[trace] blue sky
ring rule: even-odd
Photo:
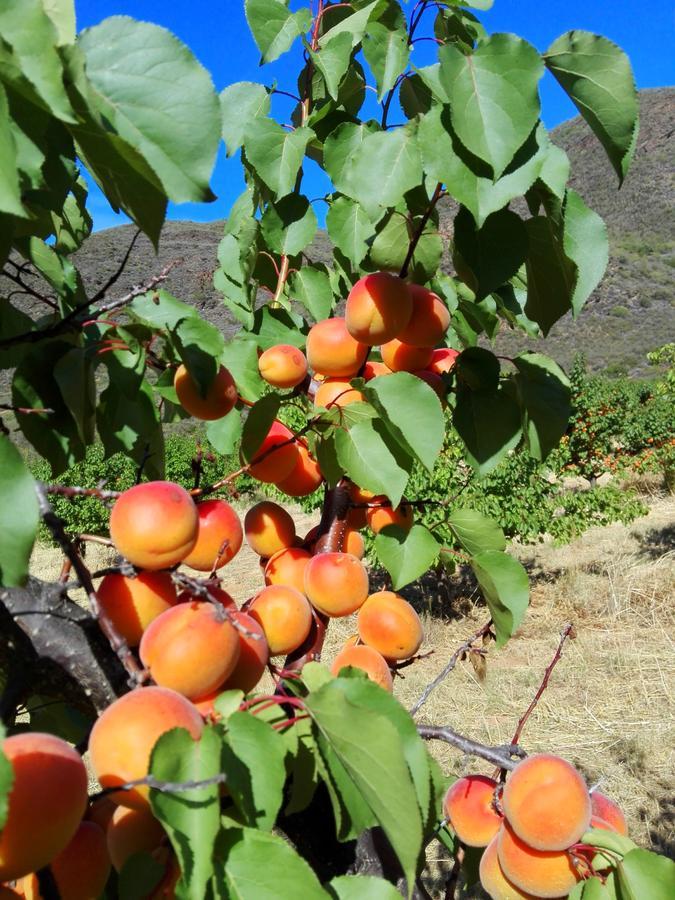
[[[478,14],[490,32],[513,31],[544,51],[563,31],[578,28],[604,34],[622,47],[630,55],[639,88],[662,86],[675,83],[675,13],[671,0],[650,0],[645,5],[629,0],[496,0],[491,11]],[[258,81],[269,84],[276,79],[279,88],[293,90],[296,74],[300,67],[300,52],[298,48],[262,69],[258,66],[259,55],[244,19],[244,0],[76,0],[78,30],[94,25],[111,15],[123,14],[154,22],[168,28],[189,45],[202,64],[211,72],[217,91],[237,81]],[[223,147],[211,183],[218,198],[213,204],[187,204],[169,207],[168,218],[206,221],[224,218],[243,186],[238,158],[226,160]],[[551,77],[547,74],[542,82],[543,119],[549,128],[575,115],[575,109]],[[126,222],[124,217],[115,215],[98,189],[92,185],[90,204],[96,230]],[[433,62],[436,47],[431,43],[423,42],[415,46],[413,61],[417,66]],[[306,171],[310,196],[325,193],[319,172]],[[288,120],[291,102],[276,97],[273,115],[282,121]],[[291,9],[307,4],[291,0]],[[433,12],[426,12],[430,28],[433,21]],[[410,0],[408,10],[415,4]]]

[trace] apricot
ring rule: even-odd
[[[269,585],[257,595],[246,612],[262,626],[271,656],[291,653],[299,647],[309,635],[313,620],[311,608],[305,596],[294,588],[283,585]]]
[[[423,631],[419,617],[411,605],[396,593],[388,591],[382,591],[370,595],[358,612],[358,624],[359,636],[364,643],[375,648],[389,661],[406,660],[416,653],[423,641]]]
[[[449,311],[439,296],[427,288],[416,284],[409,284],[408,288],[412,298],[412,314],[407,325],[399,335],[400,340],[407,344],[419,347],[428,347],[432,348],[442,340],[450,325],[451,320]]]
[[[236,607],[235,601],[230,594],[220,587],[218,581],[214,579],[205,583],[211,600],[221,604],[224,608],[229,609]],[[204,597],[190,593],[187,589],[179,594],[177,602],[179,604],[197,602],[201,600],[207,600]]]
[[[2,749],[13,770],[13,783],[8,796],[8,809],[6,823],[0,834],[0,881],[11,881],[38,870],[52,861],[68,844],[74,835],[87,807],[87,773],[81,756],[63,740],[50,734],[35,732],[25,732],[5,739]]]
[[[595,790],[590,793],[592,815],[603,820],[609,825],[611,829],[624,836],[628,836],[628,829],[626,820],[622,811],[616,803],[599,791]],[[591,822],[591,827],[603,827],[595,825]]]
[[[406,283],[397,276],[385,271],[364,276],[353,286],[348,296],[345,309],[345,319],[348,332],[358,341],[370,346],[383,344],[397,337],[407,325],[411,317],[413,304],[412,296]]]
[[[337,378],[326,378],[321,384],[317,390],[314,399],[314,405],[317,407],[328,408],[332,406],[344,407],[356,402],[364,401],[366,397],[359,391],[351,387],[349,380]]]
[[[143,632],[156,617],[176,604],[177,600],[176,590],[169,573],[159,572],[140,572],[135,578],[128,578],[120,574],[108,574],[102,580],[97,591],[98,602],[101,608],[130,647],[136,647],[140,642]]]
[[[137,689],[119,698],[104,711],[94,724],[89,741],[89,752],[92,768],[102,788],[113,788],[147,776],[153,747],[161,735],[174,728],[185,728],[196,741],[203,731],[203,721],[194,705],[181,694],[163,687],[151,686]],[[140,785],[130,790],[114,792],[108,796],[119,805],[136,809],[149,808],[147,785]]]
[[[114,812],[118,806],[111,800],[107,796],[103,795],[98,797],[91,802],[85,816],[85,820],[94,822],[105,832]]]
[[[425,368],[431,361],[433,353],[432,348],[413,346],[395,338],[381,346],[381,350],[383,361],[393,372],[412,372]]]
[[[424,381],[435,391],[444,409],[447,401],[447,392],[446,387],[440,375],[427,369],[415,371],[412,374]]]
[[[336,656],[331,667],[331,673],[336,677],[343,668],[350,667],[357,668],[365,672],[368,678],[390,693],[393,692],[393,680],[391,671],[387,663],[381,655],[374,649],[365,645],[345,645]]]
[[[580,774],[570,763],[554,755],[542,753],[531,756],[519,763],[506,782],[502,799],[504,813],[516,835],[534,849],[544,851],[562,851],[576,842],[588,828],[591,815],[591,801],[586,783]]]
[[[214,569],[220,569],[232,560],[240,550],[243,540],[243,531],[238,515],[227,501],[220,498],[197,503],[198,523],[197,541],[190,553],[182,560],[184,564],[198,571],[208,572]]]
[[[319,322],[310,329],[307,337],[306,350],[309,365],[313,371],[319,375],[344,378],[354,376],[365,362],[368,352],[368,347],[354,338],[348,331],[345,319],[341,317],[334,317]]]
[[[103,894],[110,872],[111,866],[104,831],[92,821],[82,821],[70,843],[55,857],[50,866],[61,900],[93,900]],[[22,886],[26,900],[41,900],[38,879],[34,873],[23,879]]]
[[[126,861],[135,854],[142,852],[152,853],[162,842],[165,836],[165,832],[162,826],[149,809],[130,809],[118,805],[107,830],[107,849],[112,864],[117,871],[121,871]]]
[[[283,389],[295,387],[305,379],[308,369],[308,363],[304,354],[296,347],[286,344],[279,344],[271,347],[262,353],[258,361],[260,375],[266,382],[274,387]]]
[[[309,552],[300,548],[290,547],[278,552],[268,560],[264,570],[265,584],[280,584],[290,586],[303,593],[304,589],[304,571],[311,557]]]
[[[332,617],[341,617],[351,614],[361,607],[367,598],[369,585],[367,572],[358,558],[346,552],[329,552],[318,554],[312,557],[305,570],[305,594],[316,610]]]
[[[180,365],[176,371],[174,379],[174,386],[181,406],[193,417],[207,421],[220,419],[228,414],[234,407],[238,399],[238,394],[235,382],[228,369],[221,365],[214,379],[204,395],[184,365]]]
[[[8,885],[0,885],[0,900],[19,900],[26,896],[22,888],[21,893]],[[20,886],[26,879],[23,879],[19,883]]]
[[[240,649],[239,659],[233,671],[220,690],[238,689],[248,693],[258,684],[266,668],[270,655],[270,651],[263,627],[252,615],[241,611],[236,613],[234,617],[243,630],[238,630]]]
[[[171,567],[180,562],[190,553],[197,541],[199,522],[197,508],[190,494],[179,485],[165,481],[154,481],[136,485],[123,492],[115,502],[110,517],[110,534],[117,551],[134,565],[142,569],[155,570]]]
[[[349,492],[351,503],[356,505],[349,510],[347,520],[349,527],[357,531],[366,526],[367,522],[366,518],[367,512],[366,504],[370,503],[375,497],[374,493],[353,483],[350,485]]]
[[[449,372],[454,367],[456,360],[459,355],[459,351],[449,348],[441,348],[433,350],[432,359],[426,367],[431,371],[439,375]]]
[[[558,898],[567,895],[581,877],[567,851],[543,851],[532,848],[518,837],[508,821],[504,821],[498,834],[497,847],[499,863],[506,878],[521,890],[542,898]]]
[[[323,482],[323,475],[317,462],[302,443],[296,443],[297,456],[295,466],[287,477],[280,481],[276,482],[276,487],[284,493],[293,497],[307,496],[315,491]]]
[[[479,869],[479,876],[482,887],[492,900],[538,900],[535,896],[519,889],[507,879],[503,872],[499,862],[497,846],[499,841],[496,835],[488,845],[481,858]]]
[[[248,473],[254,478],[265,483],[277,483],[283,480],[291,474],[297,462],[297,451],[293,439],[293,434],[282,422],[274,421],[268,432],[254,456],[248,467]]]
[[[365,554],[365,542],[359,531],[348,527],[345,532],[343,540],[343,551],[356,557],[357,559],[362,560]]]
[[[392,374],[391,370],[384,362],[374,361],[369,361],[364,365],[362,376],[367,382],[377,377]]]
[[[482,775],[470,775],[461,778],[451,785],[445,796],[443,805],[444,813],[461,842],[470,847],[486,847],[496,835],[503,820],[495,808],[493,801],[497,783],[492,779]]]
[[[394,508],[390,506],[372,506],[366,510],[366,520],[368,525],[374,534],[378,534],[385,526],[393,525],[403,529],[405,531],[409,531],[413,525],[414,519],[413,510],[410,505],[404,504]],[[372,502],[386,502],[386,497],[376,497]]]
[[[247,541],[252,550],[262,557],[270,557],[282,550],[292,546],[296,536],[295,525],[289,513],[277,504],[271,501],[262,501],[249,509],[244,520],[244,529]]]
[[[157,684],[176,691],[190,699],[200,697],[219,687],[233,671],[239,656],[239,641],[237,632],[228,620],[223,620],[218,609],[211,603],[195,601],[178,605],[160,615],[144,633],[139,650],[141,660]]]

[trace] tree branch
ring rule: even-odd
[[[442,183],[438,183],[431,198],[428,206],[422,217],[418,227],[410,242],[407,254],[399,274],[401,278],[407,277],[410,266],[414,256],[415,251],[431,215],[436,205],[442,194]]]
[[[439,740],[449,744],[460,750],[467,755],[478,757],[492,763],[502,769],[513,770],[521,759],[527,755],[518,745],[505,745],[493,747],[481,744],[458,733],[446,726],[417,725],[418,734],[425,740]]]
[[[90,304],[96,303],[104,297],[112,286],[119,280],[125,269],[136,242],[141,234],[141,230],[137,229],[118,268],[108,280],[90,300]]]

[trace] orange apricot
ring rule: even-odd
[[[242,527],[237,513],[227,501],[220,499],[213,499],[196,504],[199,522],[196,545],[183,560],[184,564],[196,570],[205,572],[221,568],[232,560],[240,550],[243,540]]]
[[[117,805],[111,800],[107,796],[103,795],[98,797],[91,802],[85,816],[86,821],[91,821],[98,825],[105,832],[115,810],[117,809]]]
[[[241,611],[234,614],[234,618],[241,627],[238,631],[240,646],[239,658],[233,671],[221,688],[223,690],[238,689],[248,693],[258,684],[266,668],[270,655],[270,651],[263,627],[260,622],[247,613]]]
[[[488,845],[481,858],[479,869],[479,876],[482,887],[492,900],[538,900],[533,895],[519,889],[507,879],[500,865],[498,855],[498,836],[495,836]]]
[[[64,900],[91,900],[100,896],[104,890],[110,873],[111,865],[107,847],[106,834],[98,825],[89,821],[82,821],[74,836],[64,850],[55,857],[50,866],[60,897]],[[39,888],[36,897],[40,897]],[[37,879],[34,875],[35,882],[37,888]]]
[[[578,771],[567,761],[551,754],[542,753],[531,756],[519,763],[507,780],[502,799],[504,813],[516,835],[534,849],[544,851],[561,851],[573,845],[589,827],[591,812],[591,801],[586,783]]]
[[[626,820],[622,811],[616,803],[599,791],[595,790],[590,793],[591,803],[592,815],[603,820],[609,825],[611,829],[624,836],[628,836],[628,829]],[[603,827],[595,825],[591,822],[591,827]]]
[[[358,624],[359,636],[364,643],[375,648],[389,661],[397,661],[410,658],[418,651],[423,639],[423,631],[419,617],[411,605],[396,593],[388,591],[382,591],[370,595],[358,612]]]
[[[364,276],[353,286],[348,296],[345,309],[345,318],[347,329],[354,339],[370,346],[383,344],[397,337],[410,321],[413,303],[411,294],[406,283],[397,276],[385,271]]]
[[[294,522],[290,514],[279,505],[271,501],[262,501],[249,509],[244,520],[244,529],[247,542],[253,551],[262,557],[270,557],[280,551],[293,545],[296,535]]]
[[[412,372],[425,368],[431,361],[433,352],[431,348],[414,346],[395,338],[381,346],[381,350],[383,361],[393,372]]]
[[[196,418],[209,421],[219,419],[227,415],[234,407],[238,399],[237,388],[233,378],[228,369],[221,365],[214,379],[204,395],[201,390],[184,365],[180,365],[176,371],[174,379],[174,386],[181,405],[190,415]]]
[[[427,288],[416,284],[409,284],[408,288],[412,297],[412,314],[407,325],[399,335],[400,340],[407,344],[419,347],[433,347],[442,340],[450,324],[450,314],[446,306],[438,295]]]
[[[278,483],[290,475],[297,462],[297,450],[293,441],[293,433],[279,421],[274,421],[268,432],[249,464],[248,473],[254,478],[265,483]]]
[[[356,645],[350,644],[344,646],[336,656],[331,667],[331,673],[336,677],[342,669],[349,667],[357,668],[365,672],[369,679],[380,685],[385,691],[393,692],[393,679],[391,671],[387,663],[381,655],[374,649],[365,645]]]
[[[499,863],[506,878],[521,890],[542,898],[557,898],[566,896],[579,880],[580,876],[569,853],[565,851],[543,851],[532,848],[518,837],[507,820],[503,822],[498,835],[497,848]]]
[[[432,359],[426,367],[431,371],[439,375],[449,372],[454,366],[457,358],[459,355],[459,351],[449,348],[441,348],[433,350]]]
[[[2,749],[13,770],[13,783],[8,796],[8,809],[6,823],[0,835],[0,881],[12,881],[46,866],[66,847],[74,835],[87,807],[87,773],[81,756],[63,740],[53,735],[35,732],[25,732],[5,739]]]
[[[342,617],[351,614],[361,607],[368,595],[369,582],[367,573],[361,561],[351,554],[344,552],[327,552],[314,555],[305,569],[305,594],[315,609],[331,617]]]
[[[390,525],[394,525],[406,531],[410,530],[414,521],[413,508],[409,505],[403,504],[395,508],[386,505],[380,506],[372,506],[366,510],[366,520],[368,525],[374,534],[378,534],[383,528]],[[375,497],[372,502],[386,502],[386,497]]]
[[[106,834],[108,853],[113,866],[119,872],[130,857],[137,853],[143,852],[152,853],[161,843],[166,835],[162,826],[149,809],[131,809],[118,806],[114,813]]]
[[[262,378],[269,384],[277,388],[291,388],[297,386],[305,379],[308,369],[308,363],[304,354],[296,347],[286,344],[279,344],[271,347],[262,353],[258,361],[259,370]]]
[[[89,751],[91,766],[102,788],[112,788],[144,777],[148,774],[151,752],[160,735],[174,728],[185,728],[196,741],[203,731],[203,721],[194,705],[181,694],[163,687],[150,686],[136,689],[113,702],[96,721],[90,734]],[[140,785],[132,789],[109,794],[113,801],[119,805],[136,809],[149,808],[147,786]]]
[[[268,560],[264,570],[265,583],[269,585],[274,584],[283,584],[294,588],[302,593],[304,592],[304,571],[312,555],[302,548],[290,547],[279,551]]]
[[[219,582],[215,579],[204,582],[208,590],[210,600],[218,603],[228,609],[236,607],[235,602],[231,595],[219,586]],[[184,590],[178,596],[177,604],[191,603],[207,599],[202,596],[191,594],[188,590]]]
[[[190,494],[178,484],[165,481],[153,481],[136,485],[123,492],[114,503],[110,518],[110,534],[117,551],[134,565],[142,569],[155,570],[171,567],[185,558],[196,544],[198,533],[198,515],[197,508]]]
[[[415,371],[412,374],[424,381],[433,389],[439,398],[442,406],[445,407],[447,400],[447,392],[446,387],[440,375],[427,369]]]
[[[295,445],[297,453],[296,464],[287,477],[280,481],[276,482],[276,487],[284,493],[293,497],[307,496],[315,491],[323,482],[323,476],[318,464],[303,443],[299,442]]]
[[[444,813],[461,842],[472,847],[486,847],[496,835],[502,822],[502,817],[495,808],[493,800],[497,784],[494,780],[482,775],[469,775],[459,779],[450,786],[445,796],[443,805]]]
[[[349,380],[337,378],[326,378],[321,384],[317,390],[314,399],[314,405],[317,407],[328,408],[332,406],[344,407],[356,402],[365,401],[363,393],[356,389],[352,388]]]
[[[190,699],[200,697],[219,687],[233,671],[239,655],[239,641],[237,631],[214,604],[206,602],[192,602],[178,605],[168,610],[153,621],[143,635],[139,650],[141,660],[157,684],[176,691]]]
[[[156,617],[176,604],[177,600],[176,590],[169,574],[164,572],[143,571],[132,579],[116,573],[106,575],[102,580],[97,591],[98,602],[101,608],[130,647],[136,647],[140,642],[143,632]]]
[[[377,377],[392,374],[391,369],[382,362],[374,360],[372,361],[368,361],[363,368],[363,374],[362,376],[367,382]]]
[[[311,328],[307,336],[306,351],[309,365],[313,371],[319,375],[344,378],[354,376],[365,362],[368,352],[368,347],[354,338],[348,331],[345,319],[340,316],[320,321]]]
[[[17,890],[8,885],[0,885],[0,900],[19,900],[26,897],[23,885],[23,883],[32,876],[26,876],[28,877],[17,882]]]
[[[262,626],[271,656],[291,653],[299,647],[309,635],[313,620],[311,608],[305,596],[294,588],[283,585],[270,585],[257,594],[246,612]]]

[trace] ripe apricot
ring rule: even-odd
[[[105,832],[117,806],[114,802],[104,795],[93,800],[90,804],[85,816],[85,820],[94,822]]]
[[[394,508],[389,505],[379,506],[372,506],[366,510],[366,521],[373,533],[378,534],[381,530],[387,526],[392,525],[399,527],[406,531],[410,530],[414,521],[413,508],[409,505],[403,504],[398,507]],[[375,497],[371,502],[376,503],[380,502],[387,503],[386,497]]]
[[[439,375],[449,372],[454,367],[456,360],[460,352],[450,348],[440,348],[433,350],[431,362],[426,367],[431,371]]]
[[[499,863],[497,846],[499,841],[496,835],[488,845],[481,858],[479,869],[479,876],[482,887],[492,900],[538,900],[533,895],[519,889],[507,879]]]
[[[277,504],[271,501],[262,501],[249,509],[244,520],[244,529],[247,542],[253,551],[262,557],[271,557],[276,553],[293,545],[296,535],[294,522],[289,513]]]
[[[399,335],[400,340],[408,344],[419,347],[433,347],[442,340],[450,324],[450,314],[446,306],[439,296],[427,288],[416,284],[409,284],[408,288],[412,297],[412,313],[408,324]]]
[[[470,775],[461,778],[451,785],[445,796],[443,805],[444,813],[461,842],[472,847],[486,847],[496,835],[503,820],[495,808],[493,801],[497,783],[492,779],[482,775]]]
[[[296,445],[297,456],[295,466],[287,477],[276,483],[277,488],[289,496],[296,497],[306,496],[314,492],[323,482],[323,476],[318,464],[303,444],[299,442]]]
[[[368,353],[368,347],[354,338],[348,331],[345,319],[340,316],[320,321],[311,328],[307,336],[306,351],[309,365],[314,372],[320,375],[334,377],[351,377],[357,373],[365,361]]]
[[[443,407],[445,408],[447,399],[447,392],[446,387],[440,375],[427,369],[415,371],[412,374],[424,381],[435,391]]]
[[[567,851],[543,851],[532,848],[517,836],[508,821],[504,821],[498,834],[497,847],[499,863],[506,878],[521,890],[542,898],[557,898],[566,896],[581,877]]]
[[[312,624],[312,612],[306,597],[294,588],[283,585],[270,585],[262,590],[254,599],[246,612],[262,626],[269,648],[269,652],[271,656],[291,653],[301,645],[309,634]]]
[[[7,885],[0,885],[0,900],[19,900],[26,896],[22,888],[21,892],[20,892]],[[17,883],[21,886],[26,879],[22,879]]]
[[[393,680],[390,668],[382,656],[374,649],[365,645],[350,645],[343,647],[336,656],[331,667],[331,673],[336,677],[343,668],[352,667],[360,669],[366,673],[369,679],[380,685],[385,691],[393,692]]]
[[[269,585],[274,584],[283,584],[294,588],[302,593],[304,592],[304,571],[311,557],[309,552],[300,548],[290,547],[278,552],[268,560],[264,570],[265,583]]]
[[[383,362],[375,361],[367,361],[363,369],[363,377],[365,381],[369,381],[377,377],[392,374],[391,370]]]
[[[119,698],[104,711],[94,724],[89,741],[89,752],[92,768],[102,788],[113,788],[144,777],[148,774],[151,752],[160,736],[173,728],[185,728],[196,741],[203,731],[203,721],[193,704],[182,695],[168,688],[151,686],[137,689]],[[114,792],[108,796],[119,805],[136,809],[148,808],[148,788],[143,784],[130,790]]]
[[[345,319],[348,331],[355,339],[369,346],[381,345],[397,337],[407,325],[411,317],[413,303],[411,294],[406,283],[397,276],[386,272],[365,275],[353,286],[348,296],[345,309]]]
[[[433,352],[431,348],[415,346],[403,342],[399,339],[395,338],[382,345],[381,350],[383,361],[393,372],[412,372],[425,368],[431,361]]]
[[[209,386],[205,395],[201,392],[200,388],[189,373],[184,365],[180,365],[176,371],[174,379],[174,386],[182,407],[193,417],[207,421],[220,419],[229,413],[234,407],[238,399],[237,388],[233,378],[228,369],[221,365],[214,379]]]
[[[140,642],[143,632],[156,617],[176,604],[177,600],[176,590],[169,574],[164,572],[149,572],[145,571],[130,579],[118,573],[106,575],[102,580],[96,593],[101,608],[130,647],[136,647]]]
[[[561,851],[575,843],[588,828],[591,814],[591,801],[586,783],[578,771],[567,761],[551,754],[542,753],[531,756],[519,763],[506,782],[502,799],[504,813],[517,836],[531,847],[543,851]]]
[[[370,595],[358,612],[358,629],[361,640],[378,651],[389,661],[406,660],[416,653],[423,641],[423,631],[419,617],[411,605],[396,593],[388,591],[382,591]]]
[[[190,699],[200,697],[219,687],[233,671],[239,655],[239,642],[236,630],[228,620],[223,620],[219,611],[213,604],[206,602],[193,602],[177,605],[156,618],[144,633],[139,650],[141,660],[157,684],[176,691]]]
[[[265,483],[278,483],[290,475],[297,462],[297,450],[293,441],[293,434],[282,422],[275,421],[249,464],[248,472],[254,478]]]
[[[304,354],[296,347],[286,344],[279,344],[271,347],[262,353],[258,361],[259,370],[262,377],[267,383],[277,388],[291,388],[297,386],[305,379],[308,369],[308,363]]]
[[[599,791],[595,790],[590,793],[591,803],[592,815],[603,820],[609,825],[611,829],[625,836],[629,834],[626,820],[622,811],[616,803]],[[591,822],[591,827],[602,827],[595,825]]]
[[[314,607],[321,612],[331,617],[341,617],[351,614],[361,607],[368,595],[368,575],[362,563],[354,556],[345,552],[328,552],[318,554],[312,557],[305,570],[305,594]]]
[[[8,809],[6,823],[0,834],[0,881],[14,880],[46,866],[65,848],[74,835],[87,807],[87,774],[81,756],[63,740],[50,734],[35,732],[25,732],[5,739],[2,749],[13,770],[13,783],[8,796]]]
[[[238,689],[248,693],[256,686],[262,677],[269,659],[270,651],[263,627],[258,620],[247,613],[239,611],[233,616],[243,630],[237,630],[240,646],[240,654],[235,668],[221,688],[223,690]]]
[[[111,866],[107,848],[106,835],[99,825],[89,821],[82,821],[74,836],[65,849],[55,857],[50,866],[61,900],[91,900],[100,896],[103,892],[109,876]],[[34,873],[23,879],[22,886],[26,900],[41,900],[38,879]]]
[[[161,843],[165,836],[165,832],[162,826],[149,809],[131,809],[118,806],[114,813],[106,834],[108,853],[113,866],[119,872],[130,857],[137,853],[143,852],[152,853]]]
[[[110,534],[116,548],[129,562],[142,569],[155,570],[172,567],[183,560],[195,546],[198,534],[198,514],[196,506],[190,494],[179,485],[165,481],[154,481],[136,485],[123,492],[115,502],[110,517]]]
[[[196,544],[190,552],[183,560],[184,564],[199,571],[208,571],[221,568],[232,560],[240,550],[243,540],[242,527],[237,513],[227,501],[220,499],[216,499],[197,503],[198,523],[198,531]]]
[[[356,402],[364,401],[365,397],[359,390],[352,388],[348,379],[332,378],[326,378],[321,384],[317,390],[314,399],[314,405],[317,407],[328,408],[333,406],[344,407]]]

